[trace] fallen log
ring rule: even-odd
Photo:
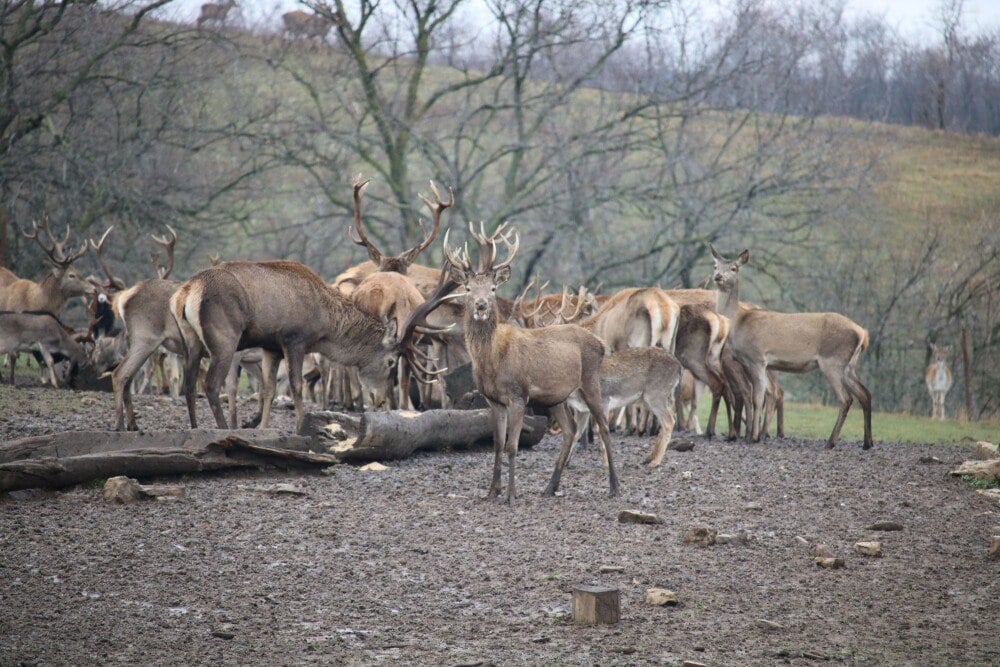
[[[434,410],[421,413],[408,411],[378,412],[366,412],[359,415],[335,412],[323,412],[307,413],[300,434],[312,438],[315,450],[329,452],[344,461],[390,460],[405,458],[419,450],[444,450],[492,443],[493,431],[493,420],[490,409],[475,410]],[[530,447],[539,442],[545,433],[549,419],[544,416],[526,416],[519,441],[519,447]]]
[[[294,436],[280,436],[274,431],[252,431],[203,430],[150,433],[94,432],[68,432],[22,439],[0,445],[0,492],[34,488],[60,488],[107,477],[122,475],[143,477],[271,466],[295,469],[325,467],[339,462],[333,455],[309,453],[310,439]]]

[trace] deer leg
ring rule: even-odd
[[[38,347],[39,352],[43,359],[46,365],[50,381],[54,389],[59,387],[54,368],[54,362],[51,355],[43,345],[39,344]]]
[[[861,405],[864,415],[864,436],[863,449],[870,449],[873,445],[873,440],[872,435],[871,396],[870,391],[861,383],[853,366],[849,366],[845,371],[848,388],[857,399]],[[943,417],[943,402],[944,398],[942,394],[941,405]]]
[[[500,404],[496,404],[490,401],[490,407],[493,415],[494,425],[494,435],[493,439],[494,449],[494,462],[492,480],[488,492],[488,497],[494,497],[499,496],[501,489],[501,481],[502,453],[504,449],[508,422],[508,416],[506,408]]]
[[[189,344],[184,362],[184,379],[183,384],[184,388],[185,400],[189,416],[189,421],[191,428],[197,428],[197,408],[196,404],[197,392],[197,388],[201,365],[202,349],[200,345],[191,348],[191,341],[185,341]]]
[[[844,368],[833,368],[820,364],[820,368],[830,384],[835,394],[840,405],[840,411],[832,432],[827,443],[827,448],[833,448],[838,440],[841,430],[853,401],[852,397],[847,389],[846,373]]]
[[[562,472],[569,463],[577,440],[574,422],[569,413],[569,409],[566,402],[549,408],[549,415],[559,424],[562,434],[562,442],[553,473],[548,484],[542,494],[551,497],[558,489]],[[585,424],[585,419],[579,420]]]
[[[240,368],[241,360],[239,355],[235,355],[228,371],[226,382],[226,388],[229,411],[229,420],[230,428],[237,429],[237,394],[240,372]]]
[[[126,416],[128,423],[128,431],[137,430],[132,402],[131,389],[134,376],[143,365],[148,357],[154,350],[156,346],[143,345],[136,341],[129,341],[129,349],[127,355],[119,364],[112,373],[112,381],[115,398],[115,430],[121,431],[126,429]]]
[[[651,388],[644,393],[643,400],[650,410],[660,422],[661,428],[653,447],[644,462],[649,468],[655,468],[661,464],[670,441],[675,421],[674,403],[671,399],[676,383],[668,390],[664,388]]]
[[[277,377],[281,356],[263,349],[261,364],[262,375],[261,388],[259,395],[258,415],[247,425],[254,427],[268,428],[271,410],[277,387]]]
[[[508,471],[507,504],[512,504],[516,496],[516,458],[525,409],[525,403],[516,401],[507,404],[507,436],[505,445],[508,459]]]
[[[299,433],[304,419],[303,388],[303,376],[302,371],[305,353],[304,346],[291,346],[285,345],[283,349],[288,375],[289,384],[294,406],[296,423],[294,432]]]
[[[750,373],[752,397],[752,409],[748,418],[747,427],[748,441],[753,443],[760,442],[761,434],[761,423],[766,395],[767,383],[766,370],[766,366],[759,364]]]
[[[598,373],[594,373],[584,379],[581,389],[582,394],[593,419],[597,424],[603,447],[608,468],[609,494],[613,497],[619,495],[619,483],[614,464],[609,430],[606,415],[602,404]]]

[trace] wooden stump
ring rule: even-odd
[[[613,588],[593,586],[576,586],[572,592],[572,603],[573,617],[576,622],[588,624],[617,624],[620,619],[620,594],[618,588]]]

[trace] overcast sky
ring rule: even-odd
[[[847,8],[849,15],[868,13],[885,16],[889,23],[899,29],[905,37],[914,38],[921,37],[926,38],[931,35],[930,28],[935,11],[941,0],[847,0]],[[978,29],[1000,25],[1000,0],[964,0],[964,26],[968,32],[978,32]],[[239,9],[248,23],[255,23],[265,16],[277,16],[286,11],[303,7],[295,0],[238,0]],[[204,0],[176,0],[169,11],[172,18],[193,22],[198,15]]]

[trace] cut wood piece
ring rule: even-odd
[[[576,586],[572,592],[572,601],[573,617],[575,621],[588,624],[617,624],[620,619],[620,594],[618,588],[613,588],[593,586]]]
[[[326,411],[306,414],[300,435],[312,438],[314,450],[327,452],[344,461],[402,460],[418,450],[443,450],[470,446],[478,443],[491,444],[493,436],[493,418],[490,410],[433,410],[424,413],[410,411],[366,412],[360,415]],[[548,421],[545,416],[525,416],[519,447],[530,447],[539,442],[545,433]]]

